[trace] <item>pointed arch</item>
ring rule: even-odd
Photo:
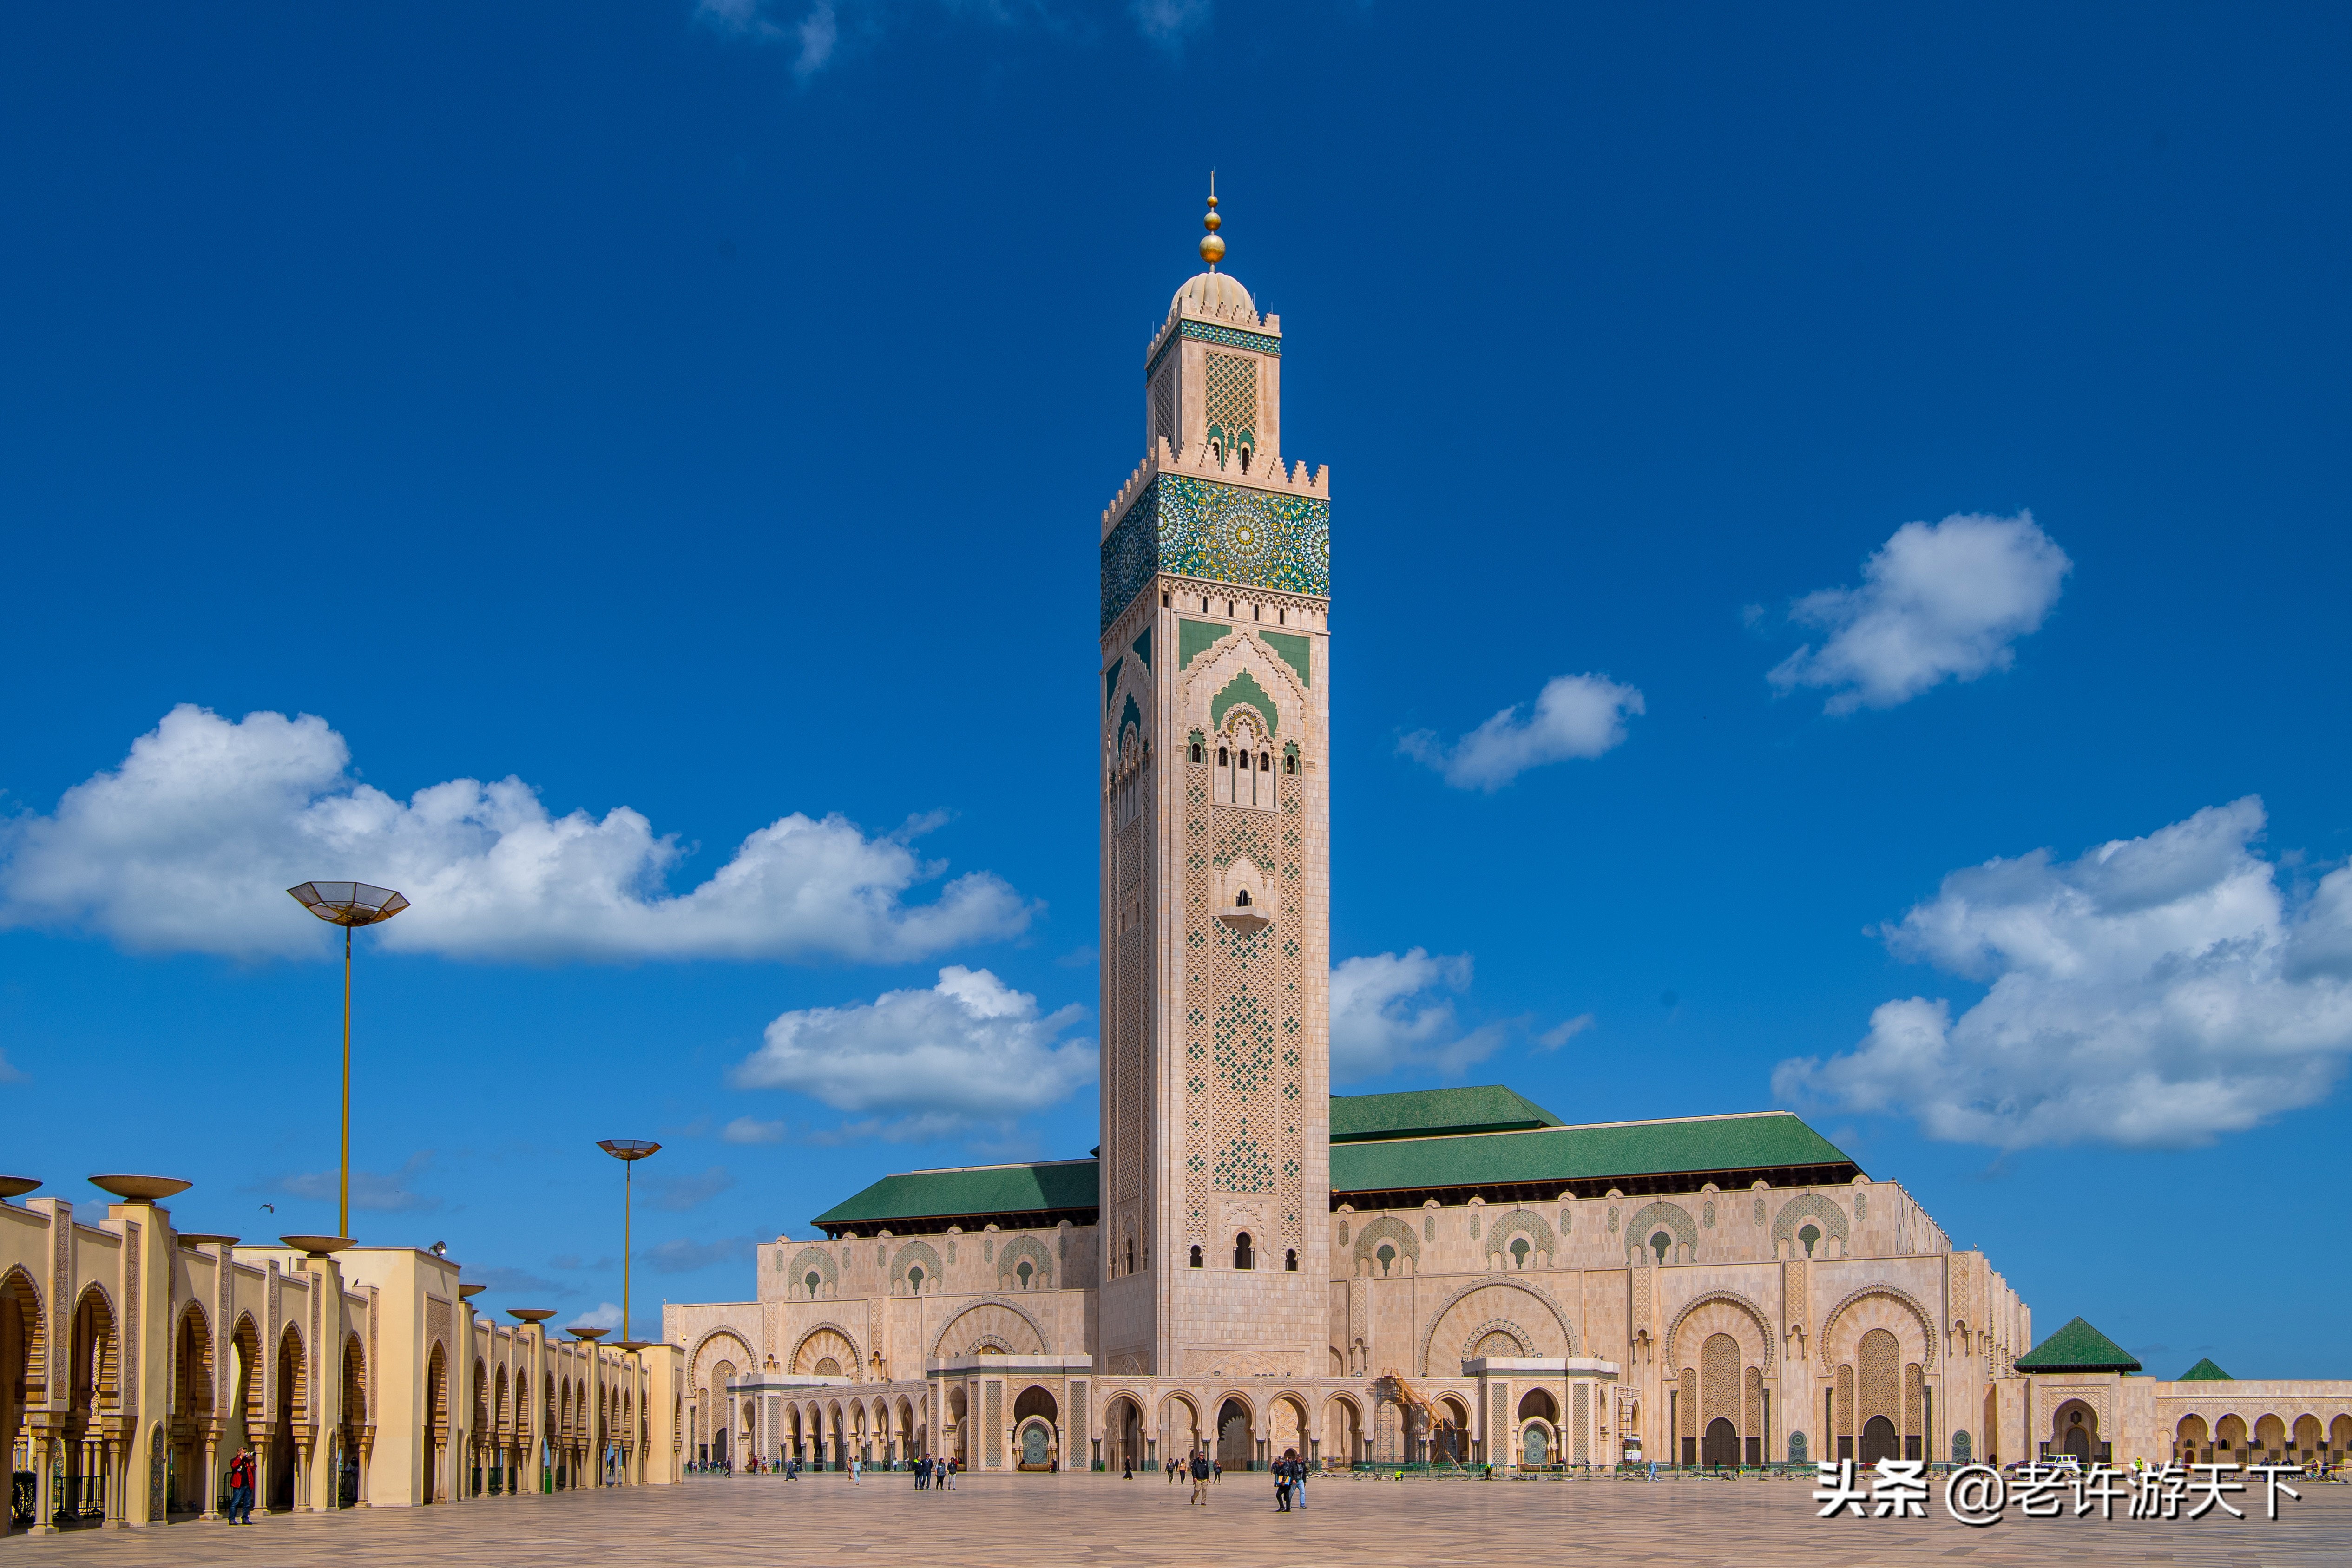
[[[1761,1307],[1745,1295],[1727,1290],[1711,1290],[1701,1293],[1684,1304],[1671,1321],[1663,1341],[1670,1364],[1676,1367],[1688,1364],[1685,1358],[1679,1358],[1677,1338],[1685,1322],[1692,1314],[1711,1302],[1722,1302],[1736,1308],[1753,1322],[1762,1341],[1766,1359],[1769,1359],[1778,1342],[1776,1331]]]
[[[1572,1322],[1549,1291],[1522,1275],[1487,1274],[1463,1284],[1429,1315],[1420,1341],[1416,1361],[1416,1375],[1430,1375],[1430,1356],[1435,1333],[1452,1309],[1479,1291],[1499,1289],[1520,1293],[1538,1304],[1562,1336],[1568,1356],[1579,1355],[1578,1339]]]
[[[1937,1340],[1933,1317],[1916,1297],[1891,1283],[1872,1282],[1850,1292],[1823,1316],[1818,1338],[1823,1375],[1829,1375],[1833,1333],[1843,1314],[1861,1301],[1873,1297],[1885,1298],[1902,1306],[1917,1321],[1922,1341],[1922,1365],[1934,1366]]]

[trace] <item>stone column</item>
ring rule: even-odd
[[[217,1511],[217,1472],[220,1422],[210,1423],[202,1438],[203,1464],[198,1485],[202,1488],[200,1521],[215,1521],[224,1517]]]
[[[58,1529],[54,1521],[58,1502],[55,1486],[55,1470],[58,1457],[58,1445],[54,1434],[46,1427],[37,1427],[35,1440],[36,1461],[37,1472],[36,1514],[32,1533],[56,1533]]]

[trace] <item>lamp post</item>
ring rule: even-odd
[[[320,920],[345,928],[345,977],[343,1023],[342,1101],[338,1235],[349,1238],[349,1218],[352,951],[352,929],[381,923],[410,906],[404,895],[392,890],[352,882],[310,882],[286,890]]]
[[[627,1139],[599,1140],[599,1148],[625,1163],[624,1321],[622,1327],[624,1343],[634,1339],[630,1330],[630,1260],[634,1164],[657,1152],[662,1145],[649,1141]]]

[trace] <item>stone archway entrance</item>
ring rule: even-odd
[[[1708,1423],[1702,1439],[1700,1463],[1707,1467],[1736,1467],[1739,1462],[1739,1442],[1738,1429],[1727,1417],[1717,1416]]]
[[[1216,1461],[1225,1471],[1247,1470],[1254,1458],[1250,1415],[1239,1400],[1228,1399],[1221,1407],[1218,1419]]]
[[[1864,1466],[1874,1466],[1882,1459],[1895,1459],[1901,1458],[1900,1447],[1893,1423],[1886,1416],[1879,1416],[1871,1418],[1864,1426],[1861,1435],[1859,1463]]]
[[[2053,1413],[2052,1435],[2048,1444],[2048,1453],[2071,1455],[2086,1466],[2101,1455],[2103,1446],[2100,1440],[2097,1411],[2082,1400],[2067,1400]]]

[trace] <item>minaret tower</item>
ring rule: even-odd
[[[1145,355],[1146,457],[1101,517],[1102,997],[1101,1371],[1168,1376],[1323,1375],[1331,1370],[1328,1241],[1328,472],[1282,461],[1279,321],[1217,265],[1226,254],[1213,183],[1198,273],[1177,292]]]

